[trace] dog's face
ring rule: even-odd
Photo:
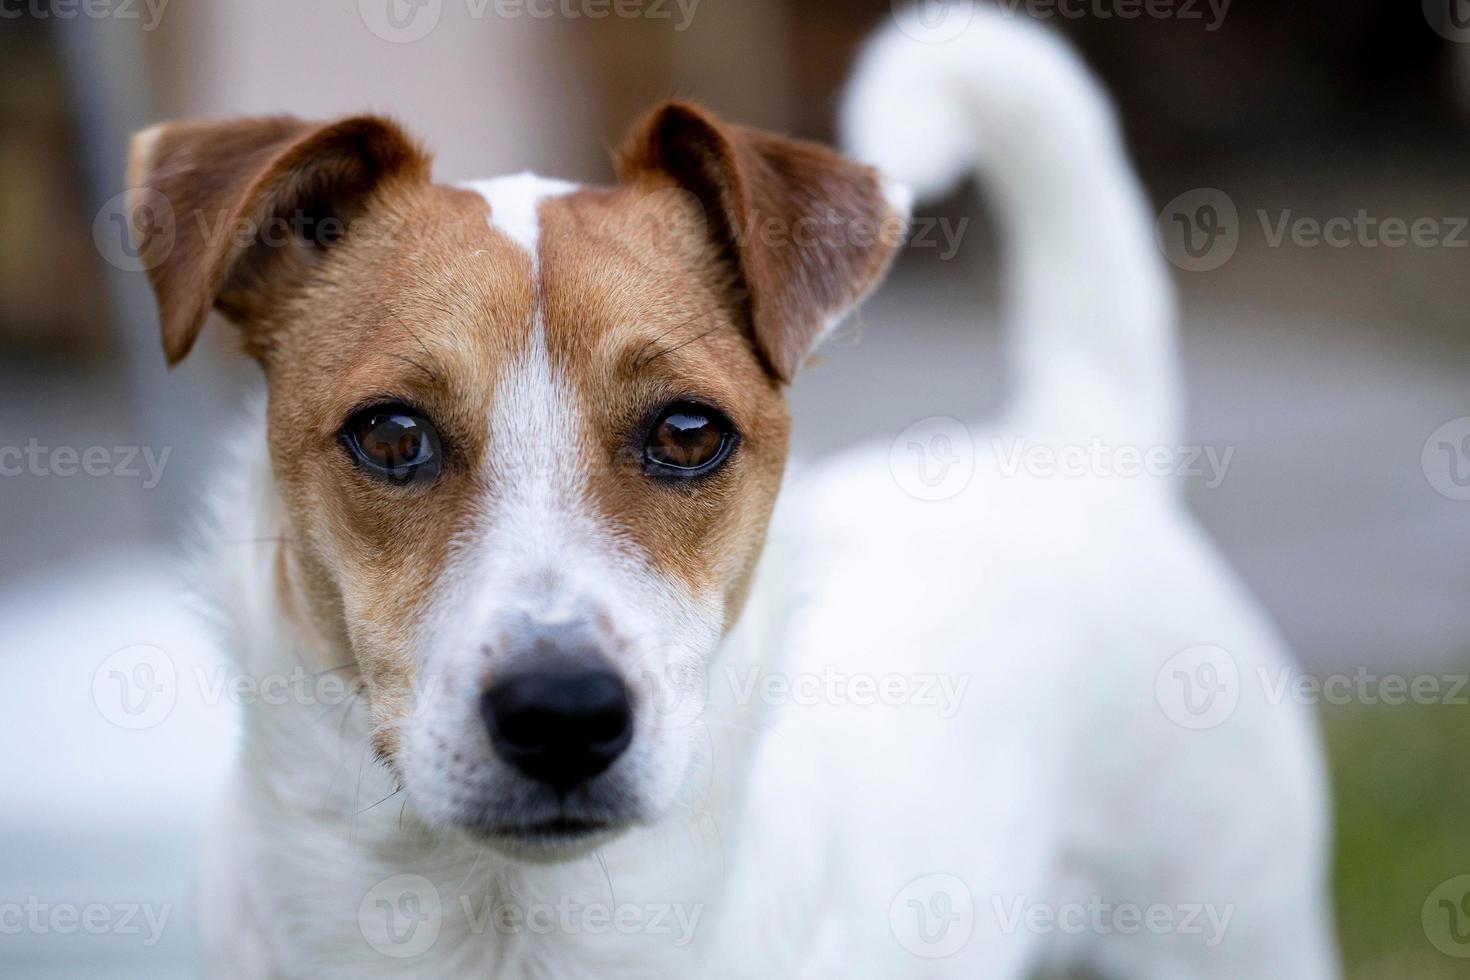
[[[823,149],[727,125],[694,107],[673,103],[651,114],[631,135],[615,188],[585,189],[524,175],[455,188],[430,183],[427,161],[390,122],[366,116],[324,126],[284,118],[167,125],[140,134],[133,150],[134,221],[159,301],[168,358],[184,357],[212,306],[233,319],[268,377],[268,445],[285,517],[280,578],[283,604],[307,634],[355,662],[363,678],[375,747],[428,823],[465,829],[519,853],[562,857],[663,811],[690,768],[705,664],[739,611],[781,478],[789,428],[783,388],[813,344],[879,278],[901,237],[904,217],[885,198],[876,175]]]

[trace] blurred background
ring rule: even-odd
[[[112,0],[0,0],[0,439],[0,622],[8,639],[0,727],[12,745],[0,809],[0,975],[191,975],[187,896],[196,829],[228,760],[231,721],[220,707],[177,701],[163,724],[98,711],[107,658],[138,643],[170,649],[180,672],[209,646],[190,623],[155,613],[179,605],[178,558],[220,443],[260,380],[223,322],[207,328],[201,348],[173,373],[164,369],[151,295],[118,223],[128,133],[160,118],[287,112],[314,118],[371,109],[397,116],[436,153],[438,178],[451,181],[527,169],[588,182],[610,180],[609,150],[640,111],[669,94],[697,98],[733,120],[830,141],[839,90],[863,36],[891,16],[889,0]],[[1470,870],[1469,691],[1449,692],[1470,667],[1470,102],[1470,2],[1462,0],[1213,1],[1005,0],[1015,14],[1045,20],[1071,37],[1115,94],[1127,138],[1159,217],[1180,293],[1190,444],[1230,453],[1227,470],[1192,481],[1191,505],[1316,676],[1436,678],[1442,695],[1401,705],[1358,694],[1322,707],[1338,785],[1340,927],[1352,977],[1464,977],[1470,936],[1428,914],[1430,893]],[[973,188],[919,212],[935,221],[937,244],[907,250],[888,283],[843,330],[794,388],[797,453],[810,458],[862,439],[889,440],[927,416],[979,417],[1002,398],[993,231]],[[1203,252],[1167,239],[1177,213],[1198,218],[1203,200],[1227,225]],[[112,911],[109,928],[66,927],[51,912],[98,902]],[[141,905],[136,934],[115,922],[126,904]]]

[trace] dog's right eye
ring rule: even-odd
[[[735,441],[733,428],[724,414],[713,408],[689,402],[678,402],[664,408],[648,434],[643,451],[645,470],[649,475],[663,478],[686,479],[702,476],[715,470],[729,455]]]
[[[442,453],[439,435],[430,422],[418,411],[403,405],[390,404],[370,407],[352,415],[341,429],[341,438],[356,463],[371,475],[398,484],[433,482],[439,473]]]

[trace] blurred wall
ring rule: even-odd
[[[553,170],[587,156],[588,113],[584,93],[595,87],[576,60],[565,58],[566,21],[472,17],[468,3],[442,2],[434,28],[415,40],[412,28],[397,40],[377,36],[360,15],[357,0],[223,0],[209,3],[177,4],[150,39],[150,54],[155,57],[156,113],[161,117],[280,113],[322,118],[364,110],[397,116],[434,150],[442,179],[464,179],[523,168]]]

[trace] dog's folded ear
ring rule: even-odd
[[[723,251],[737,279],[757,348],[776,377],[788,383],[817,342],[879,281],[904,237],[909,212],[901,190],[885,184],[878,173],[825,147],[723,122],[702,107],[676,101],[659,106],[634,127],[618,160],[619,177],[628,184],[666,177],[694,196],[703,208],[707,230]]]
[[[284,116],[233,120],[163,123],[133,136],[128,172],[130,224],[139,254],[157,296],[165,352],[170,365],[178,363],[192,347],[211,308],[217,307],[245,329],[247,349],[261,358],[270,341],[254,329],[271,306],[305,281],[328,250],[345,239],[374,193],[388,179],[428,180],[429,160],[392,122],[373,116],[352,117],[331,123],[315,123]]]

